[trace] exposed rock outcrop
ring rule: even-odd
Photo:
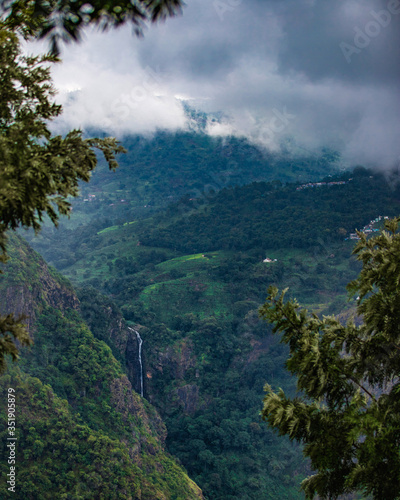
[[[199,400],[199,387],[194,384],[190,384],[178,388],[176,391],[178,397],[183,407],[184,411],[188,414],[194,414],[198,408]]]
[[[45,306],[55,307],[62,311],[68,309],[79,310],[79,301],[70,283],[53,269],[49,267],[43,259],[20,237],[13,234],[9,239],[8,251],[9,259],[3,267],[3,272],[0,276],[0,293],[2,297],[0,304],[0,314],[6,314],[13,313],[16,317],[22,315],[26,316],[25,323],[31,333],[35,320]]]

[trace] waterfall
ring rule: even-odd
[[[138,331],[130,327],[127,328],[135,333],[137,338],[138,344],[138,356],[140,368],[140,394],[142,398],[144,394],[143,389],[143,375],[142,354],[142,347],[143,341]]]

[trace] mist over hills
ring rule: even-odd
[[[273,153],[259,147],[242,138],[233,137],[223,138],[212,137],[201,130],[199,131],[170,133],[161,131],[152,136],[133,135],[124,137],[122,143],[128,152],[118,158],[120,167],[114,173],[110,173],[107,167],[102,161],[92,176],[90,183],[81,185],[81,196],[72,202],[74,214],[70,221],[64,219],[60,222],[67,227],[74,227],[91,219],[106,220],[104,227],[110,226],[109,221],[124,220],[146,217],[157,209],[177,201],[184,196],[197,199],[205,197],[226,187],[246,184],[257,181],[306,182],[343,170],[344,166],[338,154],[328,149],[312,152],[301,149],[290,143],[283,144],[280,153]],[[92,130],[91,133],[103,136],[101,131]],[[198,123],[202,118],[195,117]]]

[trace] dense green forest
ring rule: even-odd
[[[139,391],[137,368],[131,360],[136,354],[134,341],[122,346],[116,335],[111,335],[110,310],[122,315],[131,327],[139,330],[143,340],[144,384],[145,398],[155,405],[167,425],[167,449],[177,457],[210,500],[302,498],[298,490],[299,482],[310,472],[298,447],[274,434],[259,418],[265,381],[293,395],[294,387],[284,365],[288,351],[272,337],[269,328],[258,319],[258,312],[270,284],[289,288],[289,294],[322,314],[340,313],[344,318],[354,313],[354,304],[348,301],[344,286],[357,276],[361,266],[350,256],[354,243],[348,235],[380,215],[391,216],[399,213],[399,192],[379,175],[358,167],[355,171],[325,178],[322,185],[284,184],[280,181],[256,182],[242,186],[222,187],[221,192],[203,193],[197,198],[189,193],[163,210],[161,200],[148,217],[141,213],[132,219],[132,207],[114,219],[103,219],[103,205],[97,201],[79,201],[69,223],[60,230],[45,228],[31,243],[78,287],[81,313],[96,338],[107,343],[127,374],[135,390]],[[99,179],[104,180],[104,172],[99,172]],[[138,181],[135,190],[143,185]]]
[[[172,221],[168,216],[178,214],[181,207],[179,204],[171,207],[166,219],[162,219],[157,226],[149,228],[145,226],[138,232],[141,243],[147,246],[169,248],[187,253],[218,250],[227,250],[244,251],[257,248],[262,249],[277,249],[290,248],[305,249],[314,246],[318,238],[340,241],[357,227],[361,228],[379,213],[387,213],[393,216],[399,212],[398,191],[394,192],[390,189],[384,177],[376,174],[370,177],[365,170],[359,170],[354,173],[343,176],[325,179],[323,185],[300,189],[295,185],[282,186],[278,183],[253,183],[245,187],[225,188],[200,209],[186,213]]]
[[[119,164],[117,171],[111,174],[105,162],[99,156],[99,165],[92,177],[90,183],[81,185],[81,196],[73,202],[74,218],[61,221],[64,227],[69,228],[92,221],[100,228],[108,227],[112,223],[146,217],[157,209],[179,200],[185,196],[189,199],[203,197],[219,191],[225,187],[248,184],[254,181],[293,181],[306,182],[337,171],[343,164],[335,152],[326,149],[318,153],[306,151],[299,148],[292,151],[295,146],[288,147],[278,154],[259,149],[243,138],[213,138],[203,132],[179,132],[174,134],[161,131],[150,137],[136,136],[127,136],[122,140],[127,153],[118,158]],[[100,136],[104,134],[94,129],[91,133]]]

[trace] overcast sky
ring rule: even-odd
[[[54,70],[54,79],[59,92],[58,101],[64,103],[63,127],[99,126],[120,137],[128,133],[151,133],[160,128],[169,130],[186,129],[187,122],[183,109],[184,100],[197,109],[223,113],[220,123],[209,121],[208,133],[216,135],[236,134],[245,136],[274,150],[285,137],[292,137],[299,144],[309,148],[327,146],[338,148],[349,163],[384,166],[399,165],[400,97],[400,0],[187,0],[183,15],[148,29],[143,39],[137,39],[128,27],[107,33],[87,33],[86,40],[78,45],[64,46],[62,50],[63,63]]]

